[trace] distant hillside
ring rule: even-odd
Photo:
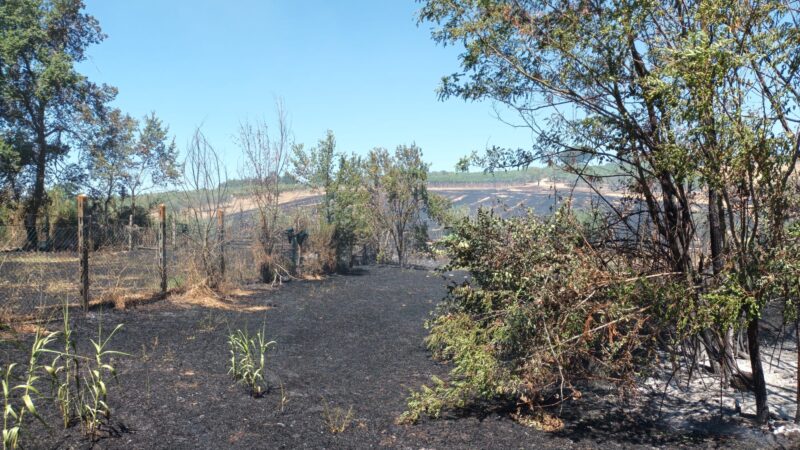
[[[466,172],[434,171],[429,173],[428,180],[430,184],[458,184],[467,183],[471,184],[480,183],[535,183],[546,179],[567,182],[575,180],[576,176],[557,167],[530,167],[526,169],[489,172]],[[586,171],[599,176],[607,176],[615,173],[615,165],[599,165],[590,167]]]
[[[428,176],[428,182],[431,187],[446,187],[451,186],[456,188],[460,185],[527,185],[545,181],[549,184],[556,183],[567,186],[574,183],[576,176],[556,167],[531,167],[523,170],[498,171],[491,173],[482,171],[476,172],[431,171]],[[141,205],[154,205],[158,203],[165,203],[176,209],[183,209],[187,203],[187,197],[193,202],[200,200],[207,194],[203,192],[192,192],[188,194],[181,191],[166,191],[146,194],[141,197]],[[250,197],[249,180],[228,180],[225,184],[227,196],[224,202],[228,207],[234,203],[238,206],[248,203],[244,200]],[[293,192],[288,198],[292,198],[296,195],[307,190],[307,188],[288,177],[284,177],[281,184],[281,191],[286,193]],[[587,171],[593,174],[601,176],[608,176],[615,173],[615,167],[611,165],[600,165],[590,167]],[[610,188],[612,183],[606,183]]]

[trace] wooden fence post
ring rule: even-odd
[[[217,215],[217,238],[218,254],[219,262],[218,260],[219,279],[220,283],[224,278],[225,270],[224,247],[225,230],[224,229],[224,210],[218,208]]]
[[[78,253],[80,268],[80,290],[83,310],[87,311],[89,306],[89,229],[91,225],[86,210],[86,195],[82,194],[77,196],[78,220]]]
[[[160,282],[161,294],[166,296],[167,288],[167,254],[166,249],[167,245],[166,243],[167,239],[166,228],[166,208],[164,204],[160,204],[159,207],[159,254]]]

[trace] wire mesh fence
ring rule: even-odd
[[[21,226],[0,226],[0,322],[6,322],[9,317],[48,314],[64,304],[88,307],[99,304],[110,304],[123,307],[133,302],[157,298],[169,292],[182,291],[195,286],[206,286],[215,289],[221,286],[237,286],[260,282],[272,282],[296,275],[316,275],[339,269],[341,263],[330,244],[331,236],[320,229],[296,230],[274,230],[267,237],[256,218],[239,213],[226,217],[222,211],[206,211],[198,217],[181,219],[162,210],[158,216],[149,218],[147,224],[108,223],[89,214],[78,214],[78,220],[44,224],[34,230]],[[385,242],[359,244],[351,249],[349,266],[392,261],[394,254],[388,238]],[[420,265],[431,256],[410,254],[409,263]]]
[[[61,226],[36,230],[38,246],[34,251],[25,251],[30,241],[29,230],[24,227],[10,226],[1,226],[0,231],[0,300],[0,314],[31,314],[48,306],[65,302],[75,302],[79,296],[79,292],[75,289],[78,285],[75,277],[79,270],[79,263],[77,251],[77,226]]]
[[[24,315],[42,312],[65,303],[76,305],[82,301],[81,265],[79,247],[79,232],[77,224],[50,229],[37,230],[37,246],[33,250],[29,244],[29,230],[24,227],[10,226],[0,227],[0,309],[7,314]],[[88,233],[88,261],[89,299],[95,303],[102,302],[133,293],[148,293],[157,292],[159,285],[159,263],[154,244],[156,230],[152,227],[135,227],[134,229],[90,223]]]
[[[207,233],[201,232],[198,227],[169,218],[163,226],[155,219],[155,224],[144,226],[99,223],[88,216],[85,225],[88,229],[86,268],[88,275],[88,305],[111,303],[117,305],[161,295],[165,291],[180,290],[201,281],[209,269],[204,263],[216,267],[221,264],[220,281],[231,284],[246,284],[261,281],[259,255],[261,250],[257,227],[247,221],[228,221],[222,223],[222,228],[210,226]],[[66,303],[73,306],[80,306],[84,302],[79,225],[71,224],[36,229],[36,247],[31,249],[29,230],[22,226],[0,226],[0,315],[13,316],[44,314]],[[272,245],[276,262],[290,259],[291,243],[287,240]],[[160,243],[163,235],[164,243],[163,255]],[[162,265],[166,270],[162,277]]]

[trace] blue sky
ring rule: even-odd
[[[241,160],[232,138],[241,120],[260,118],[274,124],[274,98],[282,97],[289,112],[295,140],[312,146],[330,128],[336,135],[339,150],[364,154],[373,147],[393,148],[399,144],[417,142],[433,170],[451,170],[459,157],[489,145],[529,147],[532,138],[529,131],[513,128],[497,120],[491,102],[467,103],[460,99],[438,100],[435,91],[441,76],[458,70],[458,48],[441,48],[430,39],[430,24],[416,25],[415,14],[420,5],[410,0],[359,1],[155,0],[86,0],[86,10],[98,19],[108,39],[89,49],[89,58],[79,69],[93,81],[107,83],[120,88],[115,106],[139,118],[153,109],[168,125],[182,149],[198,124],[223,157],[233,176]],[[503,116],[513,120],[514,115],[506,111]]]

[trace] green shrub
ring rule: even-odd
[[[514,402],[521,407],[536,409],[579,397],[581,382],[604,379],[622,387],[632,386],[636,376],[646,370],[654,360],[655,338],[661,328],[660,315],[662,303],[673,304],[680,293],[671,291],[669,277],[638,277],[634,261],[590,246],[584,238],[583,228],[566,207],[544,221],[531,216],[504,219],[482,210],[474,220],[462,219],[442,244],[451,261],[444,270],[464,269],[471,274],[469,282],[449,286],[449,292],[435,318],[427,323],[430,333],[425,342],[435,358],[450,361],[453,366],[448,380],[433,379],[433,384],[411,394],[401,422],[415,422],[423,415],[437,417],[445,410],[460,409],[491,401]]]

